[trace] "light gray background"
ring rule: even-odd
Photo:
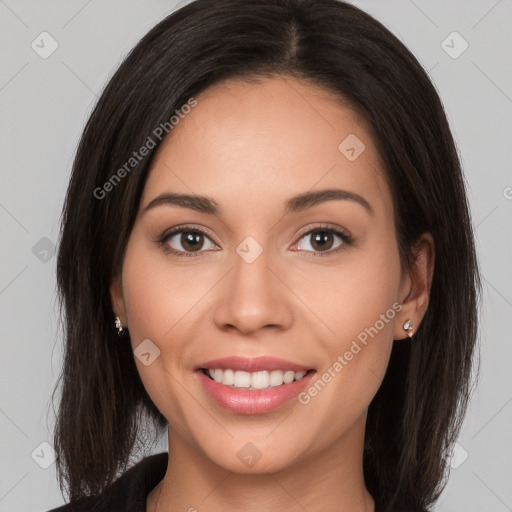
[[[77,140],[99,92],[129,49],[157,22],[178,5],[177,1],[95,0],[0,0],[0,59],[1,158],[0,219],[2,245],[0,275],[1,350],[0,355],[0,511],[42,511],[64,503],[57,486],[50,448],[40,443],[52,442],[53,414],[48,402],[60,368],[62,339],[57,331],[55,299],[55,258],[50,250],[57,240],[59,217]],[[446,488],[436,510],[440,512],[503,512],[512,509],[512,443],[511,439],[512,401],[512,348],[510,332],[505,322],[512,315],[511,254],[512,172],[512,79],[511,59],[512,37],[512,0],[434,1],[420,0],[360,1],[354,3],[379,19],[410,48],[430,74],[443,100],[463,160],[484,281],[483,307],[481,317],[481,376],[459,440],[460,447]],[[30,46],[44,30],[50,33],[60,46],[48,59],[42,59]],[[455,30],[470,44],[467,50],[454,60],[440,44]],[[453,47],[451,52],[461,49],[461,41],[449,38],[445,44]],[[165,439],[154,451],[166,450]],[[46,470],[39,465],[50,464]]]

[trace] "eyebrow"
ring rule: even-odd
[[[295,213],[303,211],[328,201],[337,200],[345,200],[354,202],[362,206],[369,214],[374,215],[374,211],[368,201],[361,196],[353,192],[341,189],[328,189],[319,191],[308,192],[297,195],[290,198],[285,202],[285,214]],[[149,210],[162,205],[172,205],[190,209],[198,212],[221,216],[222,210],[218,203],[214,200],[205,196],[182,194],[170,192],[165,192],[153,199],[142,211],[143,214]]]

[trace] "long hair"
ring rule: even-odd
[[[160,430],[168,423],[149,397],[140,380],[129,341],[120,342],[115,332],[109,286],[119,270],[152,160],[162,141],[154,135],[191,98],[224,79],[256,80],[260,77],[293,77],[323,87],[359,113],[368,125],[393,196],[396,229],[402,262],[410,262],[415,242],[422,232],[431,232],[435,243],[435,266],[428,308],[412,344],[395,341],[386,375],[368,410],[363,461],[365,482],[381,511],[427,510],[441,495],[447,470],[446,456],[457,438],[472,390],[472,365],[477,339],[477,313],[481,287],[463,175],[457,151],[440,98],[421,65],[405,46],[380,23],[356,7],[338,0],[195,0],[166,17],[140,40],[106,85],[86,125],[77,150],[63,210],[57,266],[57,283],[65,337],[63,369],[53,394],[62,383],[54,440],[59,485],[72,501],[105,490],[129,464],[139,440],[143,417]],[[111,179],[150,138],[155,142],[147,154],[114,183]]]

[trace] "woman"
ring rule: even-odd
[[[411,512],[430,510],[442,491],[447,456],[456,439],[466,409],[477,328],[479,277],[462,171],[440,98],[416,59],[386,28],[356,7],[337,0],[196,0],[167,17],[139,42],[109,82],[87,124],[78,149],[64,207],[57,276],[66,322],[66,342],[61,398],[54,440],[60,485],[69,494],[69,504],[56,510],[136,510],[154,512],[189,510]],[[144,437],[140,429],[148,425],[167,432],[169,452],[146,457],[126,470]]]

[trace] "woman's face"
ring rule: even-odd
[[[376,149],[368,131],[354,112],[328,96],[324,90],[289,78],[274,78],[251,84],[234,80],[217,85],[196,98],[197,103],[164,140],[151,169],[125,255],[121,281],[112,284],[113,307],[129,330],[138,369],[149,396],[170,423],[170,441],[209,461],[235,472],[276,471],[297,464],[350,438],[362,441],[367,409],[385,374],[393,339],[405,337],[400,303],[407,297],[411,281],[400,265],[390,190],[383,177]],[[171,200],[169,194],[206,198]],[[212,370],[214,381],[205,375],[204,368]]]

